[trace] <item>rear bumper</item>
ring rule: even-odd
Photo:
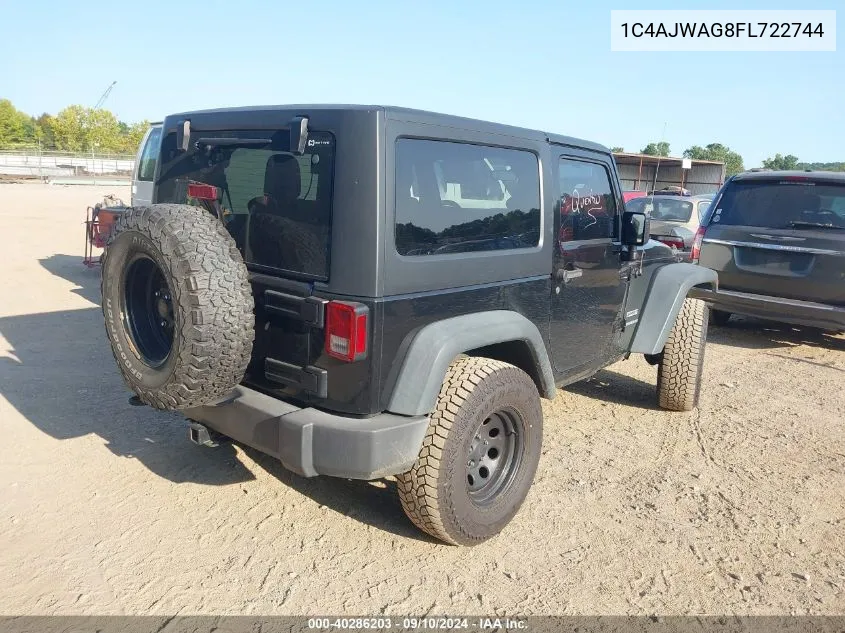
[[[845,329],[845,307],[836,306],[806,301],[720,289],[715,291],[703,288],[692,288],[688,296],[705,300],[712,308],[733,313],[776,321],[830,330],[838,330]]]
[[[279,459],[286,468],[303,476],[328,475],[347,478],[369,480],[404,472],[410,469],[417,457],[428,427],[428,416],[408,417],[385,413],[364,419],[335,415],[311,408],[300,408],[243,386],[238,386],[227,399],[219,404],[188,409],[182,412],[186,417],[235,440]]]

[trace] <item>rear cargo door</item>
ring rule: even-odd
[[[246,384],[304,401],[327,397],[327,372],[315,366],[322,353],[326,300],[313,297],[314,282],[328,281],[334,146],[333,134],[312,129],[304,153],[291,153],[289,130],[211,130],[206,132],[193,125],[189,152],[176,152],[174,134],[166,136],[161,155],[174,158],[162,164],[156,191],[156,201],[198,205],[221,217],[251,273],[256,313],[254,350],[245,380]]]
[[[750,180],[735,181],[727,188],[713,211],[702,245],[700,264],[718,271],[720,288],[731,290],[839,305],[845,304],[845,183],[828,182],[802,177],[792,179]]]

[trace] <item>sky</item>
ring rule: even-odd
[[[610,52],[610,9],[839,9],[836,28],[841,34],[845,7],[840,0],[799,1],[744,1],[582,2],[519,0],[428,0],[424,2],[275,1],[149,0],[143,2],[10,0],[3,3],[3,35],[0,39],[0,94],[29,114],[54,113],[69,104],[94,105],[111,82],[117,81],[104,106],[126,122],[161,119],[168,113],[204,108],[283,103],[355,103],[397,105],[483,119],[584,138],[636,152],[652,141],[667,140],[675,157],[689,146],[720,142],[741,153],[748,168],[777,153],[793,154],[805,161],[845,161],[845,42],[840,35],[837,52],[807,53]]]

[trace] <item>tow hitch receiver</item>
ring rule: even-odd
[[[195,444],[200,446],[213,447],[219,446],[218,442],[212,439],[212,432],[210,432],[208,428],[201,424],[192,421],[189,425],[189,440]]]

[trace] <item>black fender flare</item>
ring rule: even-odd
[[[691,288],[698,286],[710,286],[716,290],[718,283],[718,277],[716,272],[708,268],[688,263],[673,263],[662,267],[655,272],[644,300],[644,305],[640,312],[638,324],[631,343],[630,352],[654,355],[661,352],[683,304]]]
[[[392,413],[411,416],[429,414],[434,408],[446,371],[455,358],[461,354],[474,349],[500,343],[519,341],[524,342],[530,351],[538,379],[538,390],[543,397],[554,398],[556,388],[552,367],[544,340],[537,326],[524,316],[516,312],[507,310],[494,310],[453,317],[426,325],[414,334],[400,367],[389,401],[387,409]]]

